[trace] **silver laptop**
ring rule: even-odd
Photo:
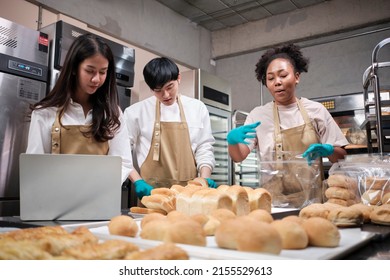
[[[121,213],[121,157],[117,156],[64,154],[60,155],[48,154],[20,154],[20,216],[21,220],[89,220],[108,220]]]

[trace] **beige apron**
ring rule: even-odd
[[[177,184],[185,186],[189,180],[191,180],[197,176],[197,168],[191,146],[188,127],[180,98],[178,98],[178,103],[180,111],[181,122],[160,122],[160,102],[156,101],[156,116],[150,150],[145,160],[140,169],[141,177],[149,184],[155,188],[165,187],[170,188],[173,184]]]
[[[304,124],[299,126],[287,129],[281,130],[280,126],[280,122],[277,105],[274,102],[274,129],[276,162],[275,169],[279,170],[278,174],[263,186],[270,191],[273,197],[274,205],[293,207],[302,207],[311,200],[318,202],[323,199],[321,195],[323,174],[322,169],[322,160],[318,159],[318,166],[308,166],[305,159],[295,158],[295,155],[302,154],[312,143],[319,143],[319,139],[307,113],[299,100],[297,98],[297,104],[303,118]]]
[[[61,126],[59,119],[59,110],[57,110],[55,121],[53,124],[51,133],[52,137],[52,154],[86,154],[107,155],[109,148],[108,141],[102,142],[98,142],[92,137],[85,137],[82,132],[83,130],[85,131],[90,127],[85,125],[67,125]]]

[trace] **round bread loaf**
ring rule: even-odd
[[[246,216],[254,218],[255,220],[264,222],[269,223],[273,222],[274,220],[272,216],[267,210],[261,209],[255,209]]]
[[[166,217],[166,216],[160,213],[150,213],[152,214],[145,215],[142,219],[140,223],[141,229],[144,228],[144,227],[148,222],[159,219],[165,219]]]
[[[304,220],[305,219],[296,215],[289,215],[284,217],[283,216],[282,220],[286,220],[290,221],[295,222],[302,225],[302,224]]]
[[[372,223],[384,225],[390,225],[390,204],[383,204],[383,205],[375,207],[373,211],[371,212],[370,217]]]
[[[236,217],[235,213],[232,211],[224,208],[220,208],[212,211],[210,215],[214,217],[220,221],[222,222],[223,221],[227,219],[231,219]]]
[[[222,222],[215,232],[215,238],[217,245],[221,248],[234,249],[232,250],[255,252],[262,252],[274,254],[279,254],[282,249],[282,240],[277,230],[269,224],[264,222],[260,222],[248,217],[243,216],[233,219],[229,219]],[[248,227],[248,219],[252,223]]]
[[[363,220],[363,215],[362,211],[356,208],[346,207],[341,207],[334,209],[330,210],[330,211],[327,218],[330,221],[334,224],[339,227],[350,227],[359,226],[362,224]]]
[[[338,247],[341,237],[340,233],[336,225],[331,222],[325,218],[319,217],[312,217],[307,219],[303,222],[303,226],[309,238],[309,245],[320,247]]]
[[[303,249],[307,247],[309,241],[308,236],[305,230],[302,225],[296,222],[286,219],[276,220],[270,224],[277,230],[280,235],[282,239],[282,249]]]
[[[116,216],[111,219],[108,225],[108,229],[110,234],[130,237],[134,237],[137,235],[138,231],[138,226],[135,220],[131,217],[123,215],[119,215],[121,216]]]

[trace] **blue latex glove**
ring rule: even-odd
[[[204,178],[207,180],[209,188],[217,188],[218,187],[215,181],[209,178]]]
[[[250,124],[242,126],[241,126],[230,131],[227,136],[227,141],[229,145],[235,145],[241,143],[248,145],[249,143],[245,141],[248,138],[255,138],[256,136],[256,127],[261,124],[261,122],[257,122],[255,123]]]
[[[135,190],[136,194],[139,199],[142,199],[143,196],[148,196],[151,194],[151,190],[154,188],[148,184],[142,179],[141,179],[134,182]]]
[[[328,144],[321,144],[315,143],[317,144],[311,144],[309,147],[302,155],[305,159],[306,157],[308,162],[310,165],[312,161],[320,157],[323,157],[331,155],[334,153],[334,148],[332,145]]]

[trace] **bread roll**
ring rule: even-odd
[[[329,187],[325,192],[325,196],[329,199],[333,198],[345,200],[349,200],[350,198],[354,197],[354,194],[348,189],[337,187]]]
[[[152,214],[145,215],[142,219],[140,223],[141,229],[143,229],[146,224],[151,221],[159,219],[166,219],[166,215],[160,214],[162,213],[150,213]]]
[[[331,198],[327,200],[327,203],[330,204],[334,204],[346,207],[347,205],[348,207],[350,202],[346,200],[337,198]]]
[[[326,205],[319,203],[313,203],[301,209],[299,213],[299,217],[305,218],[318,217],[327,218],[328,212],[329,214],[329,209]]]
[[[153,209],[161,209],[167,212],[168,213],[171,211],[175,210],[175,206],[173,200],[170,198],[164,195],[158,194],[153,194],[155,195],[146,196],[142,197],[141,202],[144,205],[148,208]]]
[[[309,238],[309,245],[320,247],[337,247],[339,244],[341,236],[337,226],[325,218],[319,217],[312,217],[305,220],[302,225],[304,228]]]
[[[185,219],[187,220],[178,221],[171,224],[163,239],[164,242],[178,243],[185,244],[200,246],[206,246],[207,241],[206,240],[206,235],[201,225],[197,222],[191,219]]]
[[[153,240],[164,241],[166,236],[169,231],[170,228],[172,223],[167,219],[157,219],[147,223],[141,228],[140,237],[143,239]]]
[[[374,208],[374,207],[361,203],[357,203],[352,205],[348,207],[350,208],[357,209],[361,211],[363,215],[363,223],[367,223],[370,222],[370,216],[371,212]]]
[[[390,225],[390,204],[383,204],[383,205],[375,207],[373,211],[371,212],[370,217],[372,223],[384,225]]]
[[[363,212],[356,208],[346,207],[339,207],[339,208],[331,210],[330,211],[328,215],[327,219],[337,226],[340,227],[350,227],[359,226],[362,224],[363,220]]]
[[[214,236],[215,234],[216,229],[220,226],[221,222],[221,221],[214,217],[210,215],[208,215],[209,219],[207,221],[203,226],[203,229],[204,231],[207,236]]]
[[[219,208],[214,210],[209,214],[212,216],[216,218],[221,222],[227,219],[231,219],[236,217],[235,213],[232,211],[228,209],[223,208]]]
[[[256,221],[247,217],[238,217],[234,219],[229,219],[222,222],[215,232],[215,238],[217,245],[221,248],[231,249],[241,251],[258,252],[262,252],[274,254],[279,254],[282,249],[282,240],[277,230],[268,223]],[[248,224],[248,219],[252,220],[250,226]]]
[[[274,220],[271,214],[267,211],[263,209],[257,209],[252,211],[246,216],[254,218],[255,220],[264,222],[268,223],[272,223]]]
[[[206,224],[210,217],[210,215],[200,214],[196,214],[191,216],[190,217],[190,218],[199,223],[203,228],[205,224]]]
[[[166,217],[169,221],[174,222],[187,219],[191,219],[189,218],[191,217],[183,213],[176,210],[169,212]]]
[[[295,222],[301,225],[302,225],[302,224],[304,220],[305,219],[296,215],[289,215],[284,217],[283,216],[282,220],[287,220],[293,222]]]
[[[326,182],[327,183],[329,187],[336,187],[347,188],[353,190],[357,190],[357,180],[354,178],[341,174],[330,174]]]
[[[278,232],[282,239],[282,249],[303,249],[307,247],[309,242],[308,236],[305,230],[301,224],[287,219],[280,220],[274,220],[271,224]]]
[[[135,220],[131,217],[123,215],[119,215],[121,216],[116,216],[111,219],[108,225],[108,229],[110,234],[115,235],[119,235],[123,236],[134,237],[137,235],[138,231],[138,226]]]

